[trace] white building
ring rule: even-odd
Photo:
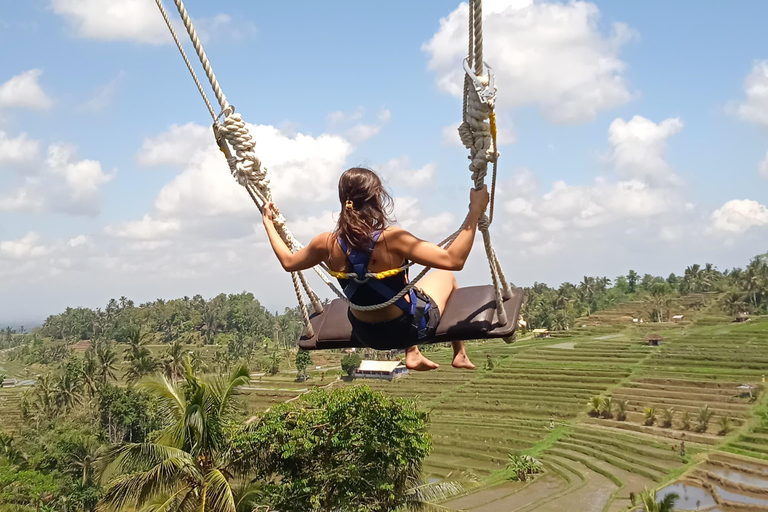
[[[402,362],[398,361],[385,361],[363,360],[355,373],[355,378],[368,378],[388,380],[393,380],[408,373],[408,370]]]

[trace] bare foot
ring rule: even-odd
[[[454,357],[452,364],[453,367],[460,369],[469,369],[471,370],[477,367],[471,362],[469,358],[465,352],[458,352]]]
[[[417,350],[413,350],[406,353],[406,366],[409,370],[418,371],[427,371],[436,369],[440,366],[427,358]]]

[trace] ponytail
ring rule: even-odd
[[[339,199],[342,207],[337,226],[334,234],[345,242],[350,249],[367,251],[371,248],[373,232],[385,229],[392,222],[391,217],[393,202],[377,174],[369,169],[361,168],[351,168],[343,173],[339,181]]]

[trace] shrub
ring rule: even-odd
[[[590,407],[589,415],[593,417],[599,417],[603,401],[600,396],[593,396],[588,403]]]
[[[489,355],[487,355],[487,358],[484,367],[485,371],[491,371],[494,369],[495,365],[493,358]]]
[[[647,407],[644,411],[644,425],[649,426],[653,425],[656,421],[656,416],[657,412],[655,407]]]
[[[541,465],[539,461],[527,455],[509,454],[507,468],[511,470],[516,478],[517,481],[526,481],[529,475],[537,474],[541,472]]]
[[[698,410],[696,421],[696,426],[695,431],[701,433],[705,432],[707,430],[710,421],[713,414],[708,405],[705,405]]]
[[[615,404],[616,414],[615,416],[618,421],[625,421],[627,417],[626,410],[629,403],[625,400],[618,400],[614,402]]]
[[[727,416],[721,416],[718,421],[718,425],[719,429],[717,434],[723,436],[731,432],[732,429],[731,424],[731,418]]]
[[[606,397],[601,400],[600,412],[603,418],[609,419],[613,418],[612,407],[612,397]]]
[[[661,412],[661,416],[662,420],[660,425],[663,427],[668,428],[672,426],[674,418],[674,411],[675,413],[673,406],[668,408],[664,408]]]
[[[692,416],[690,412],[691,411],[684,411],[683,413],[680,421],[682,430],[687,431],[691,430],[692,426]]]

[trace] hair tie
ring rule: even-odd
[[[345,204],[345,208],[348,210],[352,210],[354,208],[354,204],[352,200],[347,200]]]

